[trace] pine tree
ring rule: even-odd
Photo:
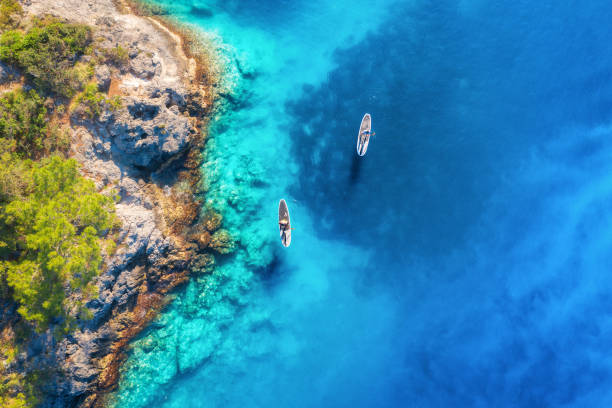
[[[19,313],[26,319],[34,323],[39,330],[45,329],[50,323],[59,318],[67,328],[75,316],[82,308],[83,302],[92,295],[91,281],[99,272],[102,265],[102,238],[115,224],[114,207],[114,198],[98,193],[92,181],[82,178],[78,172],[78,164],[73,159],[65,160],[56,156],[43,160],[32,168],[26,193],[12,201],[4,208],[0,216],[5,227],[13,236],[3,240],[9,252],[18,255],[2,263],[8,285],[12,290],[14,299],[19,303]]]

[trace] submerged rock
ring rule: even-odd
[[[191,267],[194,272],[203,273],[210,271],[215,264],[215,259],[213,255],[205,253],[206,254],[201,254],[196,256],[192,263]]]
[[[211,232],[213,232],[220,228],[222,221],[222,215],[212,210],[208,210],[205,215],[204,218],[204,225],[207,230]]]
[[[198,235],[196,239],[203,249],[210,245],[211,239],[211,235],[209,232],[205,231]]]
[[[228,231],[222,229],[215,232],[212,236],[209,246],[213,249],[219,253],[223,254],[227,254],[232,252],[235,248],[235,244],[231,236]]]

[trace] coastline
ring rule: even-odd
[[[138,10],[138,0],[112,0],[117,12],[133,15],[147,21],[175,47],[175,56],[187,70],[187,76],[183,76],[184,85],[192,91],[192,97],[198,102],[191,109],[197,112],[204,106],[205,111],[193,116],[197,132],[181,162],[170,165],[177,174],[177,184],[186,182],[189,187],[178,197],[169,198],[154,182],[149,185],[147,194],[156,204],[161,213],[158,222],[168,230],[168,219],[173,219],[170,234],[181,237],[186,241],[194,241],[200,244],[197,249],[191,248],[182,251],[181,261],[189,263],[191,258],[195,258],[196,269],[209,271],[214,262],[212,255],[207,253],[200,257],[198,253],[210,243],[210,238],[201,239],[200,230],[186,234],[181,232],[182,227],[203,224],[210,225],[210,218],[214,219],[213,226],[208,228],[211,234],[219,229],[221,221],[216,214],[202,214],[203,209],[202,202],[197,197],[200,193],[202,155],[207,136],[207,129],[217,97],[213,89],[218,80],[218,71],[209,69],[215,64],[210,53],[198,52],[197,48],[206,46],[198,41],[194,33],[167,18],[153,15],[144,15]],[[108,406],[109,393],[116,389],[119,379],[119,369],[126,358],[125,349],[133,339],[153,321],[157,315],[172,299],[170,292],[189,280],[193,265],[182,265],[167,272],[164,285],[157,291],[153,293],[145,291],[137,295],[131,315],[136,317],[125,328],[122,335],[111,347],[108,357],[95,388],[78,406],[100,408]],[[125,314],[119,314],[115,320],[121,325],[125,324]],[[178,208],[178,217],[172,214]],[[188,242],[183,242],[184,246],[189,246]],[[208,218],[200,220],[201,216]]]
[[[100,191],[110,188],[117,189],[120,200],[116,206],[122,225],[117,238],[117,250],[107,259],[97,282],[99,297],[88,304],[93,316],[93,320],[81,322],[78,330],[61,339],[54,339],[49,331],[28,339],[26,352],[18,358],[17,369],[26,372],[43,368],[54,374],[43,386],[43,406],[104,407],[109,393],[117,387],[119,368],[126,357],[125,348],[157,315],[160,310],[172,300],[171,291],[189,280],[190,273],[207,273],[213,267],[215,253],[226,253],[233,244],[227,241],[219,214],[204,209],[201,194],[203,148],[206,141],[208,123],[213,113],[219,71],[213,68],[212,54],[196,52],[195,47],[203,46],[193,34],[164,18],[138,15],[131,1],[121,0],[84,4],[69,0],[51,3],[41,0],[23,5],[27,15],[52,14],[66,20],[88,23],[109,43],[136,45],[134,55],[131,48],[129,65],[103,77],[102,81],[109,81],[107,93],[119,95],[127,106],[116,113],[106,113],[101,119],[89,121],[70,117],[71,144],[70,155],[82,165],[82,174],[93,180]],[[143,129],[152,129],[154,134],[138,133]],[[157,113],[147,116],[152,109]]]
[[[69,161],[78,180],[113,201],[96,214],[116,214],[121,224],[97,228],[104,263],[95,265],[87,291],[56,286],[37,297],[44,302],[61,293],[62,308],[49,309],[44,327],[17,307],[28,306],[19,293],[57,275],[36,259],[41,271],[20,288],[15,285],[16,267],[3,286],[3,261],[0,255],[0,408],[176,408],[264,406],[412,406],[501,405],[602,406],[609,397],[607,359],[609,231],[608,202],[612,197],[612,169],[606,72],[612,58],[606,51],[606,4],[600,1],[581,8],[550,2],[527,4],[401,3],[353,4],[349,2],[265,3],[177,0],[17,0],[31,11],[14,30],[16,38],[31,34],[41,13],[51,9],[60,19],[41,17],[40,25],[89,31],[85,24],[95,27],[84,46],[57,58],[40,58],[27,64],[20,58],[0,60],[0,100],[35,89],[49,126],[60,122],[68,143],[32,164],[43,167],[46,159]],[[75,98],[41,88],[29,67],[61,73],[87,67],[88,77],[75,85]],[[365,159],[356,155],[354,145],[358,120],[369,111],[379,134]],[[279,244],[276,206],[281,197],[288,205],[295,229],[290,249]],[[93,96],[123,101],[115,111],[102,106],[100,117],[86,117],[85,87],[98,89]],[[191,53],[190,27],[220,60],[198,66]],[[88,204],[77,189],[57,211],[49,211],[52,226],[66,208],[86,209]],[[9,255],[30,260],[45,252],[20,245]],[[236,93],[224,94],[233,67],[243,76]],[[223,228],[234,241],[235,252],[224,256]],[[148,12],[120,7],[128,1],[154,5]],[[114,50],[125,55],[121,66],[107,55]],[[45,48],[26,46],[31,55],[47,55]],[[77,234],[90,223],[74,216]],[[166,7],[167,16],[156,16],[155,3]],[[42,191],[38,196],[54,200],[55,193]],[[12,139],[0,125],[0,140]],[[0,230],[6,213],[0,201]],[[15,228],[18,240],[30,238]],[[223,62],[221,78],[214,62]],[[60,253],[68,261],[76,251]]]

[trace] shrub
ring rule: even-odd
[[[3,380],[0,383],[0,405],[4,408],[29,408],[35,406],[36,401],[28,398],[25,394],[19,391],[25,387],[23,377],[18,374],[13,373],[5,376],[0,377]]]
[[[90,298],[95,288],[90,283],[100,271],[102,264],[102,237],[115,225],[114,198],[97,193],[93,182],[79,175],[77,162],[72,159],[65,160],[55,156],[34,164],[27,178],[28,184],[23,195],[13,200],[3,208],[0,214],[0,223],[4,225],[4,234],[0,237],[6,249],[14,254],[0,259],[0,268],[5,270],[7,282],[12,291],[14,300],[19,304],[18,312],[27,320],[33,323],[38,330],[43,330],[58,317],[63,318],[63,329],[69,329],[76,315],[82,314],[84,301]],[[81,301],[67,300],[69,295],[77,293]]]
[[[16,155],[5,152],[0,155],[0,206],[18,198],[21,197],[27,184],[26,177],[31,166],[31,162],[19,159]],[[0,242],[0,255],[1,253],[1,244]]]
[[[93,118],[97,117],[102,113],[104,105],[106,98],[104,94],[98,91],[98,87],[96,83],[91,83],[86,85],[84,90],[76,99],[76,103],[79,104],[82,110],[89,118]]]
[[[96,83],[91,83],[86,85],[84,91],[78,95],[75,101],[83,114],[91,119],[97,118],[101,115],[105,108],[112,110],[117,110],[121,105],[120,98],[116,97],[111,98],[107,98],[105,94],[99,91]]]
[[[74,90],[81,89],[84,84],[87,84],[94,74],[94,70],[95,66],[91,63],[78,62],[71,70],[71,75],[77,86]]]
[[[69,135],[50,118],[45,107],[45,101],[33,90],[26,92],[18,88],[18,90],[4,93],[0,97],[0,154],[7,152],[13,153],[23,158],[36,159],[54,152],[67,150],[69,146]]]
[[[10,373],[1,365],[2,360],[9,365],[12,359],[11,354],[17,353],[17,346],[12,339],[1,338],[2,342],[0,345],[0,406],[3,408],[33,408],[37,406],[41,400],[42,395],[39,390],[44,378],[42,371],[38,372],[36,370],[26,375],[14,372]]]
[[[0,137],[3,143],[13,143],[13,151],[25,157],[34,157],[44,150],[45,146],[44,139],[47,132],[47,122],[46,117],[47,111],[44,105],[44,101],[33,89],[26,93],[22,90],[5,93],[0,98]]]
[[[167,15],[168,12],[163,6],[154,4],[147,2],[139,1],[141,2],[134,2],[133,6],[131,3],[132,10],[135,14],[143,16],[154,16]]]
[[[12,29],[17,26],[23,11],[19,3],[15,0],[0,0],[0,31],[8,29]]]
[[[23,40],[23,36],[21,32],[13,30],[3,33],[0,37],[0,60],[10,63],[17,64],[18,62],[18,53],[20,49],[20,45]]]
[[[118,67],[122,67],[126,66],[129,62],[129,54],[128,50],[120,45],[115,46],[117,47],[111,48],[107,48],[102,50],[107,63],[110,63]]]
[[[68,147],[68,135],[50,120],[47,114],[47,110],[44,105],[45,101],[33,90],[26,92],[20,89],[15,91],[5,93],[0,96],[0,153],[5,152],[14,153],[24,158],[38,158],[55,151],[64,150]]]
[[[0,36],[0,60],[15,64],[22,68],[40,91],[50,91],[66,97],[71,97],[83,86],[82,78],[79,78],[79,71],[74,69],[75,64],[79,56],[85,52],[92,39],[90,28],[84,25],[63,23],[55,19],[47,18],[36,22],[25,34],[16,30],[7,31]]]

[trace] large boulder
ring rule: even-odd
[[[177,106],[166,103],[170,98],[166,96],[155,99],[148,99],[128,97],[123,99],[125,107],[121,109],[113,115],[113,119],[107,128],[113,141],[112,147],[114,155],[119,158],[123,163],[142,171],[152,171],[158,168],[162,164],[179,155],[188,148],[191,137],[195,130],[189,119],[180,113]],[[168,109],[167,105],[171,105]]]

